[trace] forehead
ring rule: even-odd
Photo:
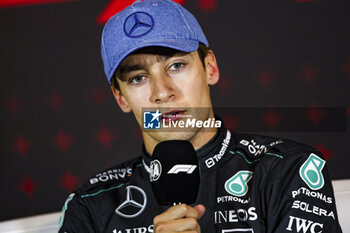
[[[173,56],[179,54],[179,55],[183,55],[188,54],[188,53],[173,49],[164,47],[145,47],[134,52],[126,57],[121,64],[125,63],[123,62],[129,60],[131,59],[129,58],[140,57],[139,55],[143,55],[143,57],[152,56],[152,57],[156,57],[159,59],[165,59]]]

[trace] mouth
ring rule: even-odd
[[[181,118],[183,118],[183,116],[186,112],[186,110],[173,110],[162,114],[161,116],[161,120],[166,122],[171,121],[175,121]]]

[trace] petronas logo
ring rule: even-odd
[[[299,172],[301,177],[306,184],[313,190],[318,190],[322,188],[324,184],[324,179],[322,174],[322,170],[326,162],[315,154],[311,153],[309,157],[300,168]]]
[[[252,177],[253,176],[253,172],[249,171],[240,171],[236,173],[236,174],[226,181],[225,186],[225,190],[232,195],[241,197],[247,194],[248,190],[248,188],[247,184]]]

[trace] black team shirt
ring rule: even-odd
[[[257,135],[232,133],[222,127],[211,141],[196,151],[198,156],[200,171],[200,186],[196,204],[203,204],[206,208],[205,214],[199,221],[203,233],[230,233],[338,233],[342,232],[339,225],[333,191],[325,160],[320,152],[309,146],[289,140]],[[170,207],[158,205],[153,195],[149,178],[149,164],[151,159],[143,147],[141,155],[124,163],[101,172],[92,177],[81,187],[69,196],[63,207],[59,233],[144,233],[153,232],[153,218]]]

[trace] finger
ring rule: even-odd
[[[196,220],[200,219],[203,215],[205,211],[205,209],[204,205],[200,204],[193,207],[189,206],[187,206],[187,211],[184,217],[187,218],[195,218]]]
[[[197,220],[201,218],[204,214],[206,210],[205,206],[201,204],[194,206],[194,208],[197,212],[198,216],[197,215]]]
[[[157,224],[154,225],[154,232],[158,233],[163,232],[188,232],[186,231],[200,232],[200,227],[196,219],[194,218],[182,218],[180,219],[172,220],[161,222]]]
[[[185,204],[178,204],[180,205],[173,206],[171,207],[167,210],[154,218],[154,224],[155,224],[166,221],[178,219],[185,217],[198,219],[198,214],[197,210],[192,207]]]

